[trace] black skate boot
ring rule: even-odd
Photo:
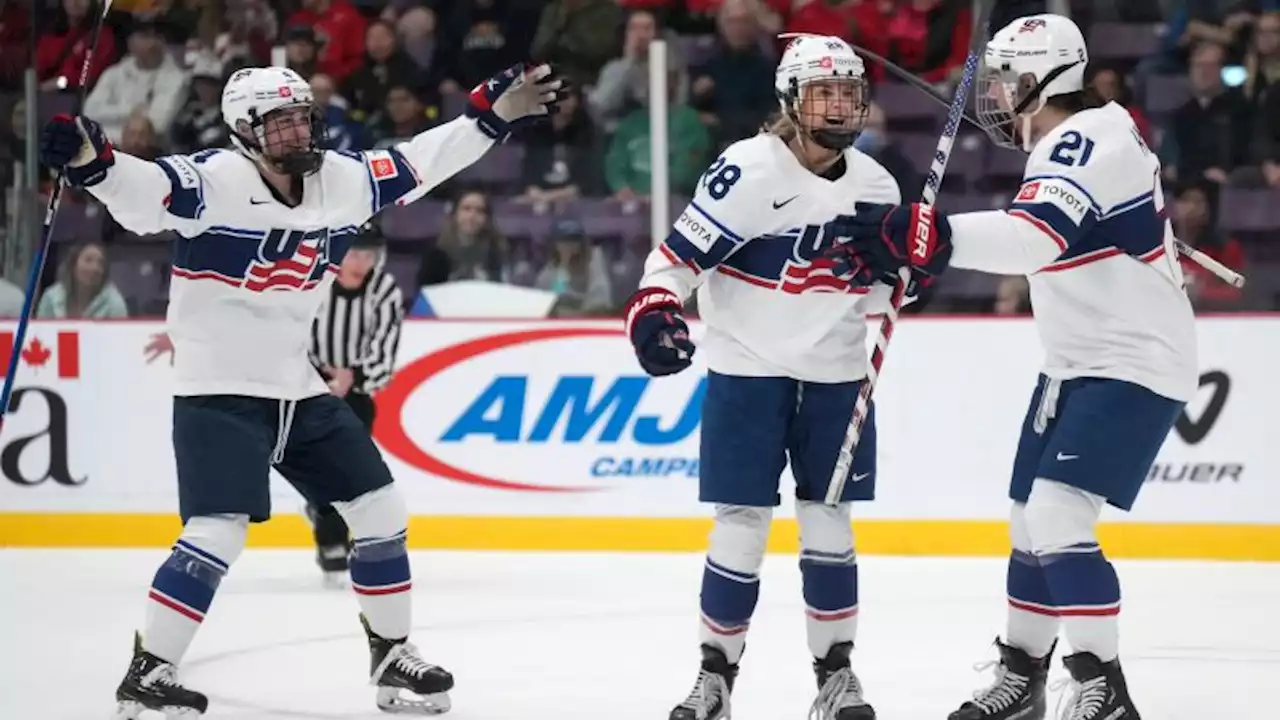
[[[849,658],[853,648],[853,642],[843,642],[832,646],[825,658],[815,659],[813,667],[816,675],[819,692],[809,712],[810,720],[876,720],[875,709],[865,701],[860,681],[852,671]]]
[[[380,637],[371,630],[366,618],[361,614],[361,622],[369,641],[371,653],[371,683],[378,688],[376,702],[381,710],[392,713],[439,714],[449,711],[451,704],[448,692],[455,684],[451,674],[439,667],[426,663],[420,656],[416,647],[403,639],[393,640]],[[411,694],[407,696],[400,691],[406,691]]]
[[[162,713],[167,720],[182,720],[200,718],[208,708],[208,700],[204,695],[184,688],[177,682],[175,666],[143,650],[140,636],[135,634],[134,655],[126,675],[116,691],[117,707],[112,720],[137,720],[144,711],[149,710]]]
[[[316,545],[316,562],[331,584],[341,585],[349,568],[348,560],[351,547],[348,529],[341,515],[332,507],[318,508],[308,503],[306,510],[307,517],[312,525],[314,538]]]
[[[1129,696],[1125,679],[1118,659],[1103,664],[1093,653],[1081,652],[1064,658],[1064,663],[1071,676],[1071,693],[1065,701],[1065,706],[1061,716],[1062,720],[1141,720],[1139,715]]]
[[[669,720],[727,720],[730,716],[730,697],[738,671],[738,665],[729,663],[723,651],[711,645],[701,645],[702,661],[699,673],[693,688],[687,698],[674,708],[669,715]]]
[[[974,700],[966,702],[957,710],[948,716],[948,720],[1043,720],[1046,714],[1046,685],[1049,661],[1053,653],[1052,647],[1045,658],[1037,659],[1022,650],[1005,644],[996,639],[995,644],[999,650],[1000,660],[979,664],[979,671],[995,666],[996,679],[991,686],[974,694]]]

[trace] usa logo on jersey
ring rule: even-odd
[[[173,276],[193,280],[211,280],[257,292],[285,290],[310,290],[318,285],[327,269],[332,269],[329,260],[329,232],[322,230],[309,231],[274,229],[266,232],[217,226],[194,238],[180,238],[175,242]]]
[[[323,257],[325,234],[321,231],[306,232],[274,230],[261,242],[258,259],[249,265],[244,284],[245,289],[259,292],[276,289],[309,289],[318,283],[327,264]]]
[[[826,251],[832,248],[837,240],[820,225],[808,225],[787,230],[782,233],[762,236],[751,241],[719,267],[720,272],[754,285],[792,294],[821,293],[842,293],[861,294],[867,292],[867,288],[850,286],[848,277],[837,276],[834,271],[834,261],[825,256]]]

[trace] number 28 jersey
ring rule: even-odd
[[[845,382],[865,378],[867,359],[865,315],[885,310],[891,293],[889,285],[851,288],[847,279],[835,276],[827,253],[837,241],[824,228],[835,216],[853,214],[855,202],[900,203],[900,189],[890,174],[873,159],[853,148],[844,151],[845,173],[831,181],[804,168],[780,137],[764,133],[731,145],[705,172],[689,205],[677,219],[666,241],[648,255],[641,286],[667,289],[685,302],[695,292],[706,331],[698,346],[712,372],[741,376],[778,376],[813,382]]]

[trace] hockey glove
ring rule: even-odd
[[[944,213],[929,205],[917,203],[902,205],[885,205],[858,203],[855,207],[856,213],[847,223],[850,241],[838,245],[834,250],[852,270],[865,265],[863,272],[880,279],[891,278],[901,267],[910,267],[914,278],[927,285],[948,268],[952,250],[950,225]]]
[[[649,375],[657,377],[676,373],[690,366],[695,347],[689,338],[688,327],[681,314],[682,309],[677,296],[662,288],[642,288],[631,297],[627,304],[625,313],[627,334],[632,343],[641,366]]]
[[[842,215],[825,224],[826,237],[832,238],[835,244],[826,254],[834,261],[832,271],[837,278],[848,281],[851,287],[865,287],[873,284],[880,279],[882,274],[868,264],[863,254],[859,253],[853,241],[859,230],[854,216]]]
[[[43,128],[40,139],[40,159],[44,165],[62,173],[70,186],[80,188],[92,186],[105,178],[108,170],[115,162],[113,147],[98,123],[84,116],[73,117],[64,113],[53,117]]]
[[[464,113],[475,120],[482,132],[500,142],[506,141],[512,131],[528,123],[549,116],[562,96],[564,81],[556,76],[549,65],[528,66],[518,63],[476,86],[470,93]]]

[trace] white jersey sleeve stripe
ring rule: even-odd
[[[690,203],[689,207],[696,211],[703,218],[710,223],[724,235],[735,243],[741,243],[745,241],[741,236],[734,232],[703,209],[695,202]],[[688,215],[687,209],[685,214],[680,217],[683,219]]]
[[[1024,220],[1030,223],[1046,235],[1058,246],[1059,250],[1065,252],[1069,244],[1065,237],[1054,228],[1052,224],[1038,217],[1028,210],[1018,209],[1015,208],[1008,211],[1009,216]]]
[[[1147,192],[1142,195],[1118,204],[1101,215],[1099,219],[1106,220],[1141,206],[1146,203],[1152,201],[1153,197],[1153,192]]]

